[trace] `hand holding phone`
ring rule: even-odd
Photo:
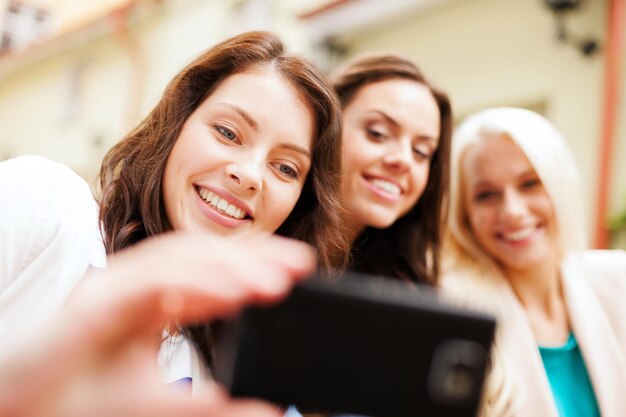
[[[336,282],[313,279],[295,287],[291,295],[281,303],[267,308],[248,308],[236,319],[225,322],[216,343],[213,374],[234,396],[259,397],[283,405],[293,404],[303,411],[358,413],[377,416],[474,416],[478,407],[489,351],[495,328],[495,319],[490,316],[457,308],[441,301],[432,289],[416,285],[350,273]]]

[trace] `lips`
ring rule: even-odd
[[[237,220],[242,220],[251,219],[250,211],[245,204],[239,201],[233,197],[222,194],[218,196],[218,192],[209,190],[200,186],[196,186],[196,190],[201,199],[207,203],[210,206],[221,214]]]
[[[541,225],[535,225],[533,226],[528,226],[514,230],[503,232],[498,233],[497,236],[501,239],[507,242],[512,243],[519,243],[525,241],[534,235]]]
[[[395,196],[401,196],[404,192],[403,188],[397,183],[387,178],[386,178],[365,174],[363,176],[366,181],[374,187],[379,190],[385,193]]]

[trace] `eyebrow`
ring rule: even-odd
[[[481,180],[473,184],[471,184],[472,189],[476,189],[488,187],[486,188],[493,187],[493,186],[491,182],[483,180]]]
[[[253,130],[258,131],[259,126],[257,122],[250,114],[240,107],[236,105],[228,103],[220,102],[221,103],[217,103],[217,104],[229,107],[238,113],[250,126]]]
[[[538,174],[537,173],[534,169],[530,169],[518,175],[518,178],[533,176],[534,176],[540,179]]]
[[[387,123],[393,125],[396,129],[400,129],[400,124],[394,119],[390,116],[384,112],[380,110],[375,109],[371,111],[375,113],[376,113],[383,117]],[[437,143],[437,138],[427,135],[418,135],[418,138],[427,140],[433,142]]]
[[[311,159],[312,157],[311,152],[304,148],[294,144],[288,143],[280,143],[278,146],[281,148],[297,152],[302,154],[308,158]]]
[[[259,126],[257,122],[250,114],[240,107],[236,105],[229,103],[225,103],[221,102],[217,104],[229,107],[238,113],[250,126],[253,130],[258,131]],[[280,143],[278,146],[281,148],[297,152],[302,154],[311,160],[312,157],[311,152],[304,148],[294,144],[286,143]]]
[[[536,172],[532,170],[528,170],[516,175],[516,179],[526,179],[529,177],[537,177],[537,178],[540,182],[541,180]],[[482,180],[482,179],[471,186],[474,188],[477,188],[492,187],[493,185],[491,181],[487,180]]]

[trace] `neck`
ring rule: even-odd
[[[561,298],[560,279],[559,268],[557,262],[546,262],[530,269],[507,269],[505,273],[508,280],[516,295],[524,307],[529,307],[547,309],[552,302],[556,299]]]
[[[559,265],[557,261],[550,261],[526,270],[506,270],[506,276],[515,294],[522,305],[529,319],[538,343],[548,345],[559,344],[566,340],[570,330],[568,315],[561,283]]]
[[[363,233],[366,228],[366,227],[360,224],[357,224],[353,219],[352,221],[348,221],[348,223],[346,229],[346,233],[348,238],[351,243],[351,247],[354,248],[354,245],[358,237]]]

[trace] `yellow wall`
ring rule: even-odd
[[[595,209],[599,143],[601,132],[601,120],[604,74],[604,54],[585,59],[576,49],[556,41],[554,17],[540,0],[463,0],[420,16],[408,17],[389,26],[379,28],[348,38],[351,54],[367,51],[395,51],[413,57],[428,76],[450,93],[456,114],[459,118],[483,107],[502,105],[545,106],[545,115],[553,121],[569,142],[581,169],[583,185],[587,196],[588,228],[592,226]],[[617,136],[611,202],[611,210],[615,211],[626,206],[626,109],[626,92],[622,81],[620,120],[620,128]],[[571,33],[596,35],[604,40],[606,29],[606,0],[588,1],[584,10],[574,12],[566,22]]]
[[[231,7],[237,4],[237,0],[174,0],[165,1],[132,17],[127,37],[122,37],[109,26],[78,34],[68,40],[55,41],[46,49],[53,52],[29,52],[0,60],[0,159],[30,153],[42,154],[67,164],[94,184],[102,155],[147,114],[157,101],[168,81],[199,53],[221,40],[238,32],[232,24]],[[270,11],[273,16],[268,28],[277,31],[292,50],[306,51],[306,39],[297,32],[292,3],[280,1],[272,4]],[[71,101],[73,91],[76,97]]]
[[[0,58],[0,159],[26,153],[43,154],[68,164],[89,180],[94,180],[103,153],[149,111],[172,76],[201,51],[243,29],[232,18],[232,8],[240,4],[240,0],[162,0],[158,5],[132,19],[129,37],[124,40],[108,29],[56,45],[49,54],[30,55],[10,61]],[[351,54],[366,51],[396,51],[413,57],[427,74],[450,93],[457,115],[461,116],[486,106],[501,105],[541,106],[571,144],[582,171],[590,226],[596,199],[598,156],[603,90],[604,54],[584,59],[576,49],[556,41],[554,19],[541,0],[459,0],[416,16],[408,15],[386,26],[367,29],[345,37]],[[273,0],[270,4],[271,19],[264,28],[277,31],[293,51],[309,54],[311,46],[295,15],[311,7],[329,1],[311,0],[300,2]],[[622,81],[620,114],[612,180],[611,211],[626,207],[626,88]],[[604,39],[606,28],[605,16],[607,0],[594,0],[568,19],[568,27],[573,33],[594,35]],[[72,109],[70,95],[78,93]]]

